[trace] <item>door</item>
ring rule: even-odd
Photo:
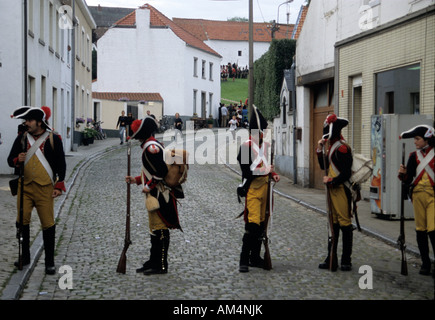
[[[323,178],[325,171],[321,169],[319,165],[316,151],[318,142],[323,135],[323,124],[328,114],[333,113],[334,109],[333,80],[322,83],[312,86],[310,95],[311,115],[311,124],[310,163],[310,187],[318,189],[324,189]]]

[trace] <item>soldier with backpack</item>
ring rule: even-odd
[[[329,242],[328,255],[324,262],[319,264],[319,269],[329,269],[331,256],[331,251],[336,252],[337,245],[339,238],[340,229],[342,233],[342,242],[341,271],[350,271],[352,268],[351,259],[353,240],[353,232],[351,208],[352,195],[349,188],[345,184],[350,178],[352,173],[351,169],[353,160],[351,147],[345,141],[341,134],[341,130],[348,125],[348,119],[340,118],[333,114],[329,114],[325,120],[322,139],[318,143],[317,152],[319,164],[322,169],[327,168],[328,175],[323,176],[323,181],[328,189],[330,200],[332,215],[332,236],[335,238]],[[323,146],[327,144],[328,150],[323,158]],[[331,265],[335,266],[332,271],[336,271],[336,267],[338,263],[334,261]],[[332,244],[335,248],[329,248]]]
[[[164,158],[164,148],[154,137],[154,133],[158,127],[157,123],[153,117],[146,117],[142,120],[134,120],[131,126],[132,135],[129,139],[136,139],[140,141],[143,150],[142,155],[142,166],[141,175],[134,177],[129,175],[125,178],[127,183],[135,183],[143,187],[143,191],[146,195],[146,206],[148,211],[151,246],[149,260],[144,263],[142,267],[135,271],[146,275],[157,274],[165,274],[168,270],[168,264],[167,259],[170,240],[170,234],[169,229],[181,229],[178,217],[177,198],[183,198],[184,196],[181,186],[173,187],[168,186],[165,180],[168,174],[169,170]]]

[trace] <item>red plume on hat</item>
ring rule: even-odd
[[[142,120],[136,119],[138,120],[134,120],[131,125],[130,128],[133,134],[134,133],[139,129],[140,125],[141,127]]]
[[[43,106],[40,108],[44,111],[45,115],[45,120],[48,121],[51,116],[51,109],[47,106]]]
[[[325,120],[323,126],[323,135],[322,139],[325,140],[329,140],[334,137],[340,137],[341,135],[341,130],[348,125],[349,121],[345,118],[337,117],[337,115],[333,113],[333,114],[328,115]]]

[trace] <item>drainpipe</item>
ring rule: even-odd
[[[24,106],[28,106],[28,42],[27,38],[28,30],[28,17],[27,10],[28,12],[27,4],[27,0],[24,0],[23,10],[24,22],[24,26],[23,30],[24,34],[23,50],[24,58],[23,56],[24,67],[23,72],[24,84],[23,82],[24,88]]]
[[[75,28],[76,24],[75,13],[75,0],[72,0],[72,18],[71,41],[71,130],[71,151],[77,151],[77,146],[74,145],[75,137]]]
[[[295,68],[296,64],[295,61],[295,57],[293,57],[293,63],[291,67],[291,89],[293,93],[291,98],[291,102],[293,107],[293,176],[294,184],[297,184],[297,158],[296,137],[297,129],[296,124],[297,126],[296,118],[297,114],[296,97],[295,73]]]

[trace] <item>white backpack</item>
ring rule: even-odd
[[[371,177],[373,170],[373,160],[359,153],[352,153],[352,158],[353,160],[351,170],[351,176],[349,180],[344,183],[349,189],[351,191],[353,200],[357,201],[359,194],[360,185],[365,182]],[[334,153],[332,151],[339,147],[342,143],[341,141],[338,141],[331,147],[330,154]],[[329,162],[333,167],[335,172],[339,172],[337,168],[334,166],[332,161]]]

